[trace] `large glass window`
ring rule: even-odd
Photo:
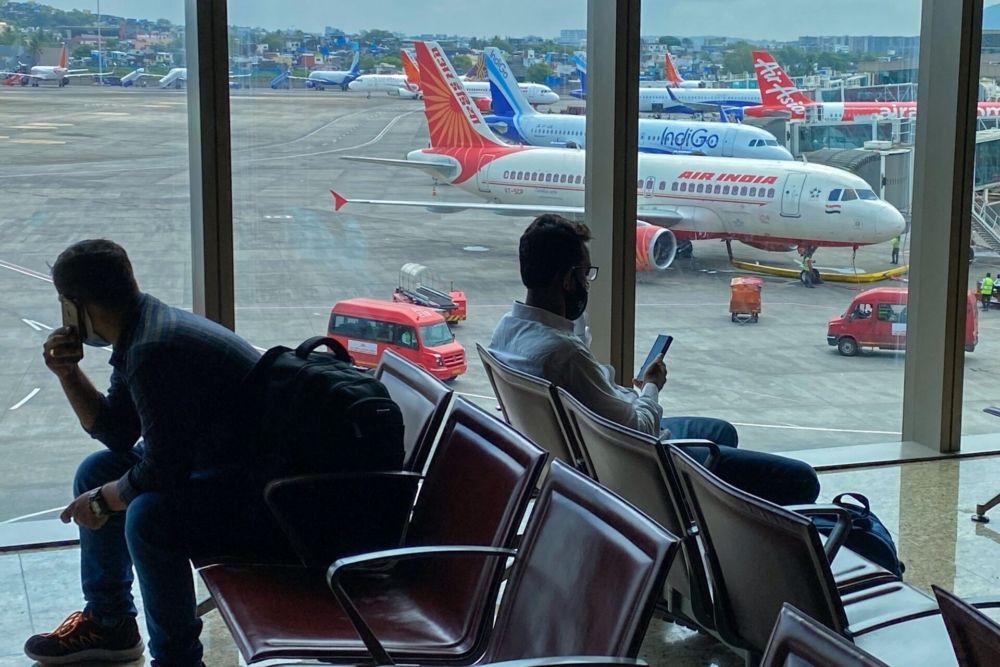
[[[586,46],[575,30],[561,36],[560,28],[580,28],[586,25],[586,3],[581,0],[551,10],[551,21],[539,20],[537,4],[516,0],[484,23],[482,7],[471,4],[440,13],[400,0],[330,12],[324,5],[296,0],[288,2],[229,3],[235,254],[237,331],[261,348],[292,343],[326,332],[333,305],[352,297],[419,305],[439,310],[449,324],[420,324],[411,341],[428,346],[451,344],[451,330],[465,351],[468,370],[453,380],[455,389],[491,410],[497,405],[475,350],[476,343],[488,344],[497,321],[524,292],[518,269],[518,241],[532,214],[498,215],[506,204],[583,207],[583,152],[566,147],[581,141],[584,117],[579,115],[577,133],[557,135],[543,120],[547,114],[583,108],[583,102],[569,94],[581,84],[572,57]],[[497,47],[528,103],[536,133],[520,137],[510,119],[492,117],[485,66],[480,57],[487,46]],[[461,116],[441,117],[438,79],[435,61],[419,53],[416,42],[436,36],[441,51],[461,77],[468,114],[486,116],[486,149],[469,149],[477,140]],[[549,157],[506,152],[520,138],[545,146]],[[430,130],[424,102],[436,106]]]
[[[669,379],[660,399],[667,416],[695,415],[724,418],[738,427],[741,446],[774,452],[899,441],[901,426],[910,197],[915,110],[909,94],[917,80],[920,4],[915,0],[878,8],[878,19],[858,27],[855,15],[836,5],[776,14],[774,4],[762,1],[738,4],[724,17],[697,2],[643,3],[641,69],[650,80],[641,83],[639,179],[655,178],[672,184],[664,190],[639,189],[638,218],[651,223],[637,249],[646,262],[637,278],[635,356],[641,360],[660,332],[676,337],[667,360]]]
[[[0,286],[4,360],[0,366],[0,448],[5,463],[0,467],[0,522],[51,518],[69,502],[74,469],[87,454],[102,446],[83,432],[56,379],[43,365],[42,344],[53,328],[61,325],[60,307],[48,274],[58,254],[71,243],[88,238],[109,238],[123,245],[130,255],[140,288],[171,304],[191,308],[191,252],[187,100],[184,88],[184,3],[157,3],[155,15],[141,2],[123,3],[128,13],[96,15],[94,2],[56,3],[42,11],[29,11],[29,3],[0,4],[0,91]],[[110,373],[108,348],[87,347],[81,367],[98,389],[106,390]],[[175,79],[161,86],[172,69]]]

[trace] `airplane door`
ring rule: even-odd
[[[647,177],[644,182],[643,187],[642,193],[644,198],[652,198],[654,193],[655,178],[651,177]]]
[[[723,138],[723,146],[722,155],[725,157],[733,157],[733,152],[735,140],[736,130],[730,128],[725,131]]]
[[[787,217],[800,217],[800,201],[806,174],[798,173],[792,173],[786,177],[782,192],[781,215]]]
[[[489,165],[495,157],[491,155],[483,155],[480,159],[477,172],[477,181],[479,192],[490,192],[489,173]]]

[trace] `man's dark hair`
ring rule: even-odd
[[[52,276],[54,284],[59,293],[69,298],[113,309],[124,309],[131,305],[140,293],[134,277],[132,267],[126,252],[122,247],[111,241],[103,239],[81,241],[70,246],[60,254],[52,268]]]
[[[519,244],[520,271],[522,282],[527,288],[542,288],[548,286],[554,278],[564,273],[582,261],[584,244],[592,239],[589,228],[584,224],[571,221],[557,214],[544,214],[535,218],[522,235]]]

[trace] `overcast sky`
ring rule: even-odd
[[[369,28],[381,28],[408,33],[442,33],[471,35],[558,35],[560,28],[585,28],[586,0],[392,0],[319,2],[315,0],[235,0],[229,3],[229,23],[270,28],[288,27],[319,32],[329,25],[351,32]],[[788,3],[777,0],[646,0],[643,7],[642,34],[715,35],[791,41],[801,35],[860,34],[899,35],[919,35],[921,0],[813,0]],[[101,0],[101,11],[134,18],[167,18],[176,23],[183,22],[184,0]],[[97,0],[39,0],[45,4],[62,8],[97,9]],[[997,4],[1000,0],[987,0],[986,5]]]

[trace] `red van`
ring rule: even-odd
[[[836,346],[842,355],[855,356],[862,347],[886,349],[905,349],[907,318],[907,288],[881,287],[860,293],[853,300],[844,314],[829,320],[827,338],[829,346]],[[971,291],[967,294],[965,350],[972,353],[978,343],[978,310],[976,296]]]
[[[339,301],[332,307],[327,334],[344,345],[359,367],[376,367],[384,349],[390,349],[423,368],[440,380],[451,380],[467,371],[465,350],[456,340],[443,316],[435,310],[410,304],[362,298]]]

